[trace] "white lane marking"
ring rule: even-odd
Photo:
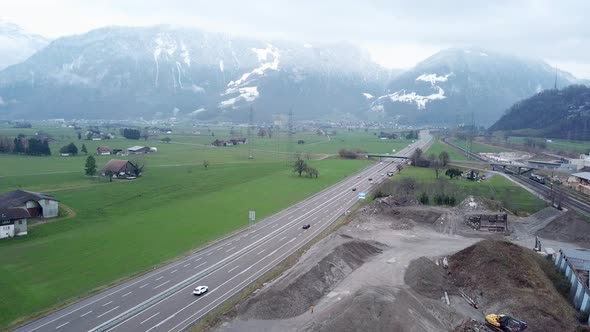
[[[277,249],[267,255],[264,257],[266,258],[271,256],[279,250]]]
[[[287,218],[290,219],[293,217],[293,216],[292,215]]]
[[[162,276],[159,277],[154,280],[157,281],[158,281],[162,279],[164,277]]]
[[[222,249],[223,247],[224,246],[220,246],[220,247],[216,249],[218,251]]]
[[[318,217],[315,217],[311,220],[314,221],[318,219]]]
[[[176,268],[175,270],[171,271],[170,274],[172,274],[178,271]]]
[[[184,268],[190,265],[192,263],[188,263],[184,265],[183,268]]]
[[[251,265],[251,266],[247,268],[239,273],[237,274],[240,275],[246,272],[251,269],[254,265]]]
[[[258,254],[257,252],[257,256],[261,254],[267,250],[265,249],[261,250]]]
[[[89,311],[84,314],[80,315],[80,317],[83,317],[93,312],[92,311],[91,309],[90,311]]]
[[[209,256],[213,253],[211,252],[210,252],[206,255]]]
[[[171,319],[177,315],[175,314],[174,314],[170,316],[164,320],[160,322],[154,326],[144,332],[148,332],[160,326],[166,322],[167,321]]]
[[[118,306],[115,307],[102,314],[96,317],[99,318],[117,309],[118,308],[120,307]]]
[[[169,280],[167,281],[166,281],[163,283],[153,288],[156,289],[170,282],[170,280]]]
[[[194,260],[196,262],[201,260],[203,258],[201,257],[198,258]]]
[[[145,287],[149,285],[149,283],[147,283],[139,287],[140,289]]]
[[[235,267],[227,271],[229,273],[230,273],[239,267],[240,266],[235,266]]]
[[[131,291],[127,293],[123,295],[121,296],[124,297],[125,297],[132,293]]]
[[[293,238],[286,243],[290,243],[293,242],[296,238],[295,237]]]
[[[227,251],[226,249],[226,252],[229,252],[236,248],[235,246],[231,248],[230,247]]]
[[[114,301],[110,301],[108,302],[103,304],[102,307],[106,306]]]
[[[207,263],[208,262],[204,262],[194,267],[194,269],[196,269],[201,266]]]
[[[257,234],[253,236],[250,238],[253,239],[259,236],[261,234]]]
[[[56,330],[70,323],[68,322],[70,321],[67,322],[56,327]]]
[[[286,239],[286,236],[283,237],[278,241],[281,242],[285,239]]]
[[[157,313],[144,320],[141,322],[140,321],[140,325],[144,323],[150,319],[154,317],[160,313],[161,312],[157,312]]]
[[[278,224],[276,224],[276,223],[272,225],[271,228],[273,228],[277,226]]]

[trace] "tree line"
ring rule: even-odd
[[[19,134],[16,138],[12,138],[5,136],[0,136],[0,153],[11,154],[20,154],[38,156],[46,156],[51,155],[51,151],[49,145],[48,139],[28,138],[23,134]]]

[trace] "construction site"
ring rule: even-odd
[[[563,224],[577,218],[573,213],[547,208],[526,218],[520,218],[505,212],[497,203],[471,197],[454,207],[424,206],[411,199],[390,197],[377,199],[350,214],[345,224],[307,250],[294,265],[277,278],[266,284],[236,306],[234,315],[227,317],[212,329],[219,331],[432,331],[474,332],[479,331],[590,331],[587,324],[588,317],[578,311],[571,301],[569,284],[544,247],[577,249],[581,243],[589,244],[584,234],[590,234],[590,223],[584,220]]]

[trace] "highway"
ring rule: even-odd
[[[317,194],[255,224],[249,228],[215,243],[192,254],[160,268],[111,288],[16,329],[20,332],[47,331],[184,331],[216,307],[239,292],[300,248],[328,227],[357,202],[359,193],[369,193],[371,188],[387,178],[386,172],[397,172],[396,165],[407,161],[401,158],[374,164]],[[427,131],[423,131],[419,140],[396,154],[400,156],[410,156],[417,147],[423,150],[431,143],[432,137]],[[192,296],[192,290],[199,285],[209,286],[209,291],[201,296]],[[304,224],[312,225],[308,230],[301,229]]]

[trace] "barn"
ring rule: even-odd
[[[135,177],[137,173],[137,167],[131,162],[127,160],[112,159],[102,168],[101,173],[104,176],[111,176],[115,178],[122,178]]]
[[[0,239],[10,237],[27,235],[27,220],[30,216],[29,212],[23,208],[0,208]]]
[[[35,218],[39,217],[46,218],[58,217],[58,209],[59,201],[52,196],[43,193],[20,190],[16,190],[2,195],[0,195],[0,209],[13,208],[22,208],[26,209],[31,217]]]

